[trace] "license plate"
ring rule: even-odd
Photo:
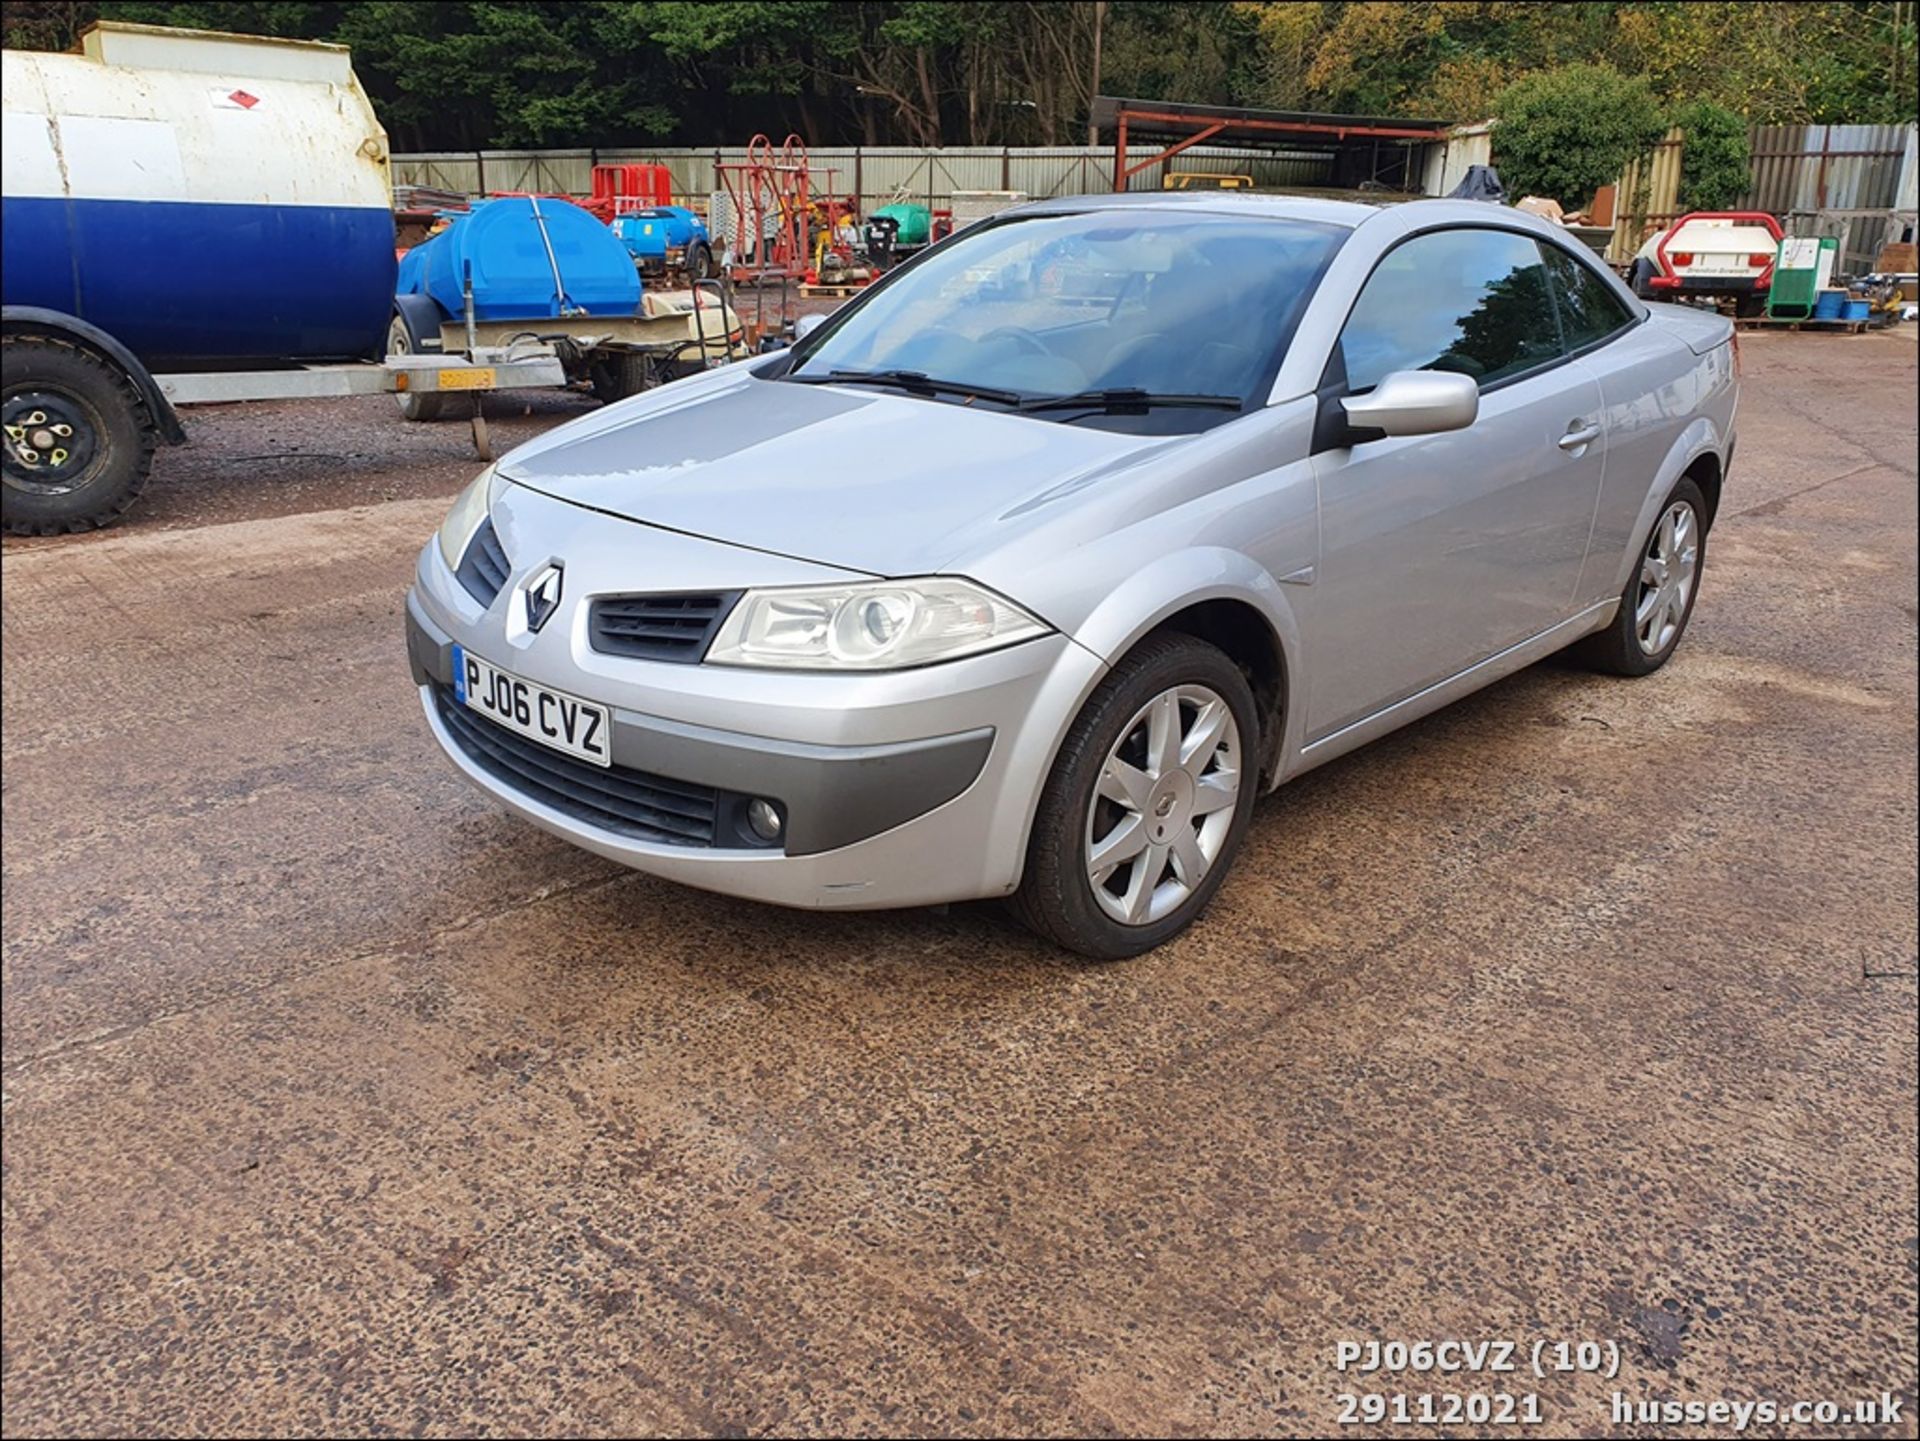
[[[439,385],[442,390],[476,390],[494,388],[496,377],[495,367],[465,367],[444,369],[440,372]]]
[[[607,708],[512,675],[457,645],[453,649],[456,700],[462,705],[515,732],[558,751],[603,767],[611,765],[609,746],[610,718]]]

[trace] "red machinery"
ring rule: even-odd
[[[591,169],[591,195],[587,200],[575,201],[605,223],[611,224],[617,214],[658,206],[666,206],[672,204],[672,175],[668,166],[661,164],[596,164]]]
[[[805,142],[791,134],[776,152],[768,136],[759,133],[749,143],[746,161],[715,165],[732,210],[730,275],[736,282],[756,283],[764,279],[799,279],[809,269],[808,228],[812,207],[810,174]]]

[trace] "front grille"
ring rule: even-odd
[[[703,658],[718,627],[740,598],[741,591],[714,593],[661,594],[609,597],[593,600],[590,609],[589,636],[593,649],[609,654],[681,663],[696,663]]]
[[[509,561],[490,521],[485,519],[471,539],[456,571],[456,577],[465,589],[484,606],[490,605],[507,581],[510,571]]]
[[[691,846],[714,846],[717,819],[732,797],[711,788],[670,780],[626,767],[601,767],[574,759],[502,728],[458,703],[449,688],[437,686],[435,694],[441,720],[464,754],[505,785],[583,822],[638,839]]]

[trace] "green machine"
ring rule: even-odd
[[[1834,237],[1786,237],[1781,242],[1766,302],[1766,315],[1773,319],[1804,320],[1813,317],[1820,292],[1829,287],[1837,259],[1838,243]]]

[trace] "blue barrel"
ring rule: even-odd
[[[4,213],[4,302],[77,316],[115,337],[149,365],[359,358],[384,354],[396,263],[385,136],[341,46],[102,22],[86,35],[82,54],[5,52]]]

